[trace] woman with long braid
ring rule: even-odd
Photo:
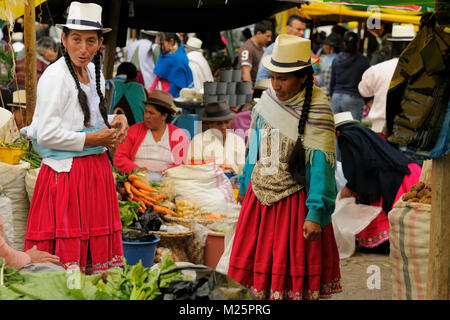
[[[333,115],[326,96],[314,83],[309,40],[289,35],[281,35],[276,39],[273,54],[263,58],[262,63],[270,70],[271,86],[263,94],[252,110],[252,120],[248,153],[244,170],[244,175],[240,176],[240,195],[244,197],[231,251],[228,273],[232,278],[251,289],[256,296],[262,299],[317,299],[328,296],[341,290],[340,279],[339,255],[332,228],[331,219],[336,197],[334,123]]]
[[[99,49],[103,41],[102,33],[112,30],[101,26],[101,8],[98,4],[71,2],[67,22],[63,25],[62,42],[64,46],[64,55],[46,69],[38,84],[36,107],[32,122],[29,127],[24,128],[23,133],[30,137],[36,150],[43,157],[43,163],[38,176],[30,208],[25,241],[25,250],[34,246],[59,257],[61,265],[65,268],[79,267],[85,273],[103,273],[109,268],[123,265],[123,253],[121,235],[121,222],[114,180],[107,150],[124,141],[128,125],[124,115],[108,116],[104,101],[104,90],[105,82],[100,69]]]

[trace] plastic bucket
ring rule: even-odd
[[[213,269],[215,269],[224,251],[224,239],[225,235],[223,233],[209,232],[207,237],[205,245],[204,254],[204,265],[205,265]]]
[[[141,259],[143,267],[151,267],[153,264],[157,245],[160,240],[160,236],[156,235],[154,240],[149,242],[127,242],[123,241],[123,249],[125,258],[128,265],[136,265]]]

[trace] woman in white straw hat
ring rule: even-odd
[[[104,101],[104,79],[101,72],[99,50],[103,41],[102,33],[112,30],[101,25],[101,8],[98,4],[71,2],[66,23],[58,26],[63,27],[62,40],[65,51],[63,56],[45,70],[38,84],[36,107],[32,122],[29,127],[21,130],[33,140],[33,146],[43,159],[31,203],[25,240],[25,250],[36,245],[38,249],[60,256],[60,263],[65,268],[77,266],[85,273],[103,273],[109,268],[123,265],[123,253],[121,235],[121,223],[116,191],[107,149],[113,148],[124,140],[129,125],[124,115],[108,116]]]
[[[340,278],[339,255],[331,223],[331,216],[336,196],[335,167],[335,143],[333,115],[326,96],[320,89],[314,86],[310,40],[290,35],[281,35],[276,38],[273,54],[263,58],[263,63],[270,71],[271,87],[263,93],[260,100],[252,110],[252,121],[248,155],[240,181],[240,196],[245,195],[236,230],[227,274],[242,284],[252,289],[254,294],[261,299],[319,299],[341,290]]]

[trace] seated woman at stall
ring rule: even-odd
[[[370,129],[361,125],[358,121],[353,119],[351,112],[342,112],[335,115],[336,136],[341,154],[342,167],[344,176],[347,181],[340,194],[340,198],[355,197],[357,203],[380,207],[380,213],[366,228],[356,235],[356,240],[360,251],[384,253],[389,253],[389,223],[387,215],[392,208],[395,202],[415,184],[420,181],[421,167],[410,161],[399,151]]]
[[[242,170],[245,163],[245,142],[239,135],[235,134],[230,129],[231,120],[235,118],[236,114],[232,112],[230,108],[225,101],[220,101],[207,104],[205,107],[205,112],[202,118],[203,124],[207,126],[207,130],[196,135],[192,140],[189,147],[188,160],[195,162],[201,160],[208,161],[212,160],[221,167],[225,174],[229,177],[239,174],[242,174]]]
[[[175,112],[172,107],[173,99],[172,94],[159,90],[154,90],[148,94],[147,100],[143,102],[145,106],[143,121],[131,126],[128,131],[126,139],[123,143],[118,145],[114,157],[114,165],[120,172],[127,173],[134,171],[144,171],[149,173],[151,180],[156,181],[161,180],[162,172],[168,168],[185,162],[189,141],[184,131],[170,123],[172,116]]]

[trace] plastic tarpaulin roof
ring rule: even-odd
[[[323,0],[323,2],[332,3],[336,3],[352,5],[371,6],[398,7],[402,7],[406,9],[425,12],[433,9],[435,4],[435,0],[416,0],[418,1],[412,0],[351,0],[343,1],[327,0]]]
[[[0,20],[2,20],[12,22],[19,17],[23,15],[24,15],[25,5],[27,2],[27,0],[0,0]],[[44,0],[35,0],[35,5],[37,6],[46,1]]]
[[[317,1],[306,5],[302,5],[301,10],[299,10],[299,14],[309,19],[317,19],[321,21],[326,21],[330,22],[332,21],[343,22],[359,20],[364,20],[370,17],[376,17],[383,21],[394,22],[420,24],[421,12],[398,7],[392,7],[387,8],[383,7],[376,8],[377,10],[373,10],[369,7],[357,7],[357,8],[345,5],[341,3],[321,3]]]

